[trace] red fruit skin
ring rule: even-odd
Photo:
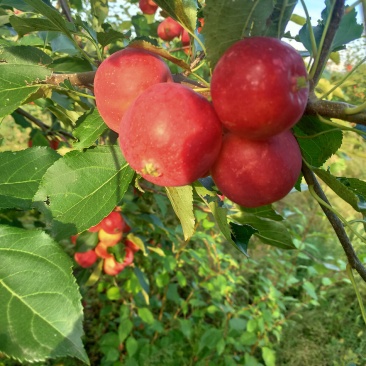
[[[103,242],[99,242],[94,249],[97,256],[104,259],[107,258],[113,257],[113,255],[108,252],[108,247],[107,243]]]
[[[75,260],[81,267],[86,268],[90,267],[91,266],[96,262],[97,258],[97,256],[94,250],[88,250],[90,251],[82,252],[77,252],[74,254],[74,258]]]
[[[161,58],[150,52],[141,49],[131,48],[127,48],[118,51],[103,61],[97,70],[94,81],[94,90],[98,111],[109,128],[118,133],[120,122],[125,112],[132,102],[145,90],[150,86],[158,83],[171,82],[173,81],[171,73],[168,67]]]
[[[266,140],[248,140],[242,137],[229,133],[225,135],[221,151],[219,156],[211,170],[211,174],[214,181],[219,190],[230,200],[244,207],[257,207],[269,204],[279,200],[288,194],[296,182],[300,174],[301,170],[302,161],[300,149],[295,138],[289,130]]]
[[[182,186],[193,182],[204,175],[211,167],[219,154],[222,138],[222,126],[212,106],[205,98],[186,87],[176,83],[165,83],[152,86],[137,98],[125,115],[121,122],[119,143],[124,156],[130,166],[147,180],[160,186]]]
[[[106,232],[110,234],[114,234],[123,231],[124,222],[120,213],[113,211],[106,217],[101,221],[101,228]]]
[[[105,259],[104,258],[103,267],[103,271],[107,274],[113,276],[114,276],[120,273],[125,267],[124,263],[117,262],[113,256]]]
[[[100,229],[98,233],[98,237],[100,241],[105,243],[105,245],[110,246],[115,246],[122,238],[122,232],[119,232],[111,234],[102,229]]]
[[[190,38],[189,34],[187,30],[183,29],[182,33],[181,34],[181,41],[183,45],[189,45],[190,43]]]
[[[144,14],[150,15],[155,14],[158,8],[158,5],[156,4],[151,0],[139,0],[139,6],[141,10]]]
[[[131,241],[127,239],[125,241],[125,246],[132,250],[134,254],[135,253],[138,252],[140,249],[136,244]]]
[[[132,264],[134,259],[134,251],[129,247],[125,247],[125,256],[123,264],[126,266],[128,266]]]
[[[275,38],[261,37],[249,37],[237,42],[229,48],[220,59],[213,72],[211,83],[211,92],[213,105],[220,119],[225,127],[232,132],[244,136],[249,139],[265,139],[289,129],[301,118],[307,103],[309,90],[307,80],[307,73],[302,59],[298,52],[289,45]],[[299,78],[304,85],[300,87],[298,86]]]
[[[97,232],[102,228],[101,226],[101,222],[99,223],[98,224],[93,226],[88,229],[89,232]]]
[[[183,30],[183,27],[171,17],[167,17],[160,23],[157,29],[157,33],[160,38],[165,41],[170,41],[174,39],[175,37],[179,37]]]

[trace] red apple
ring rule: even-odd
[[[171,17],[167,17],[160,23],[157,29],[158,36],[163,40],[166,41],[170,41],[174,39],[175,37],[179,37],[183,31],[183,27]]]
[[[302,162],[301,153],[299,147],[295,138],[290,131],[286,131],[266,140],[249,140],[231,133],[226,134],[223,140],[222,148],[219,156],[211,170],[211,174],[214,181],[219,190],[229,199],[238,204],[245,207],[257,207],[275,202],[288,194],[296,182],[300,174]]]
[[[108,248],[109,246],[107,245],[108,243],[100,241],[96,246],[94,250],[95,250],[96,255],[101,258],[108,258],[113,256],[112,254],[108,252]]]
[[[222,126],[211,104],[205,98],[186,87],[176,83],[165,83],[152,86],[139,96],[127,111],[121,122],[119,143],[125,158],[132,168],[138,172],[142,177],[151,182],[163,186],[180,186],[189,184],[201,177],[208,171],[216,159],[220,150],[222,137]]]
[[[226,50],[214,69],[211,84],[211,94],[214,107],[220,119],[226,128],[232,132],[244,136],[249,139],[265,139],[289,129],[301,118],[307,103],[308,93],[307,73],[302,59],[298,52],[289,45],[275,38],[259,37],[250,37],[237,42]]]
[[[100,241],[105,243],[108,246],[113,246],[117,244],[122,238],[122,232],[118,232],[113,234],[111,234],[102,229],[100,229],[98,233],[98,237]]]
[[[112,256],[105,259],[104,258],[103,267],[103,271],[107,274],[113,276],[117,275],[118,274],[126,267],[124,264],[124,263],[117,262],[113,256]]]
[[[183,45],[189,45],[190,43],[190,36],[187,30],[183,29],[182,33],[181,34],[181,41]]]
[[[81,267],[86,268],[90,267],[91,266],[96,262],[97,258],[97,256],[94,250],[88,250],[90,251],[82,252],[77,252],[74,254],[74,258],[75,260]]]
[[[155,14],[158,8],[158,6],[154,1],[150,0],[139,0],[139,6],[142,12],[149,15]]]
[[[101,221],[101,228],[105,231],[110,234],[114,234],[123,231],[124,223],[124,222],[120,213],[113,211],[106,217]]]
[[[112,130],[118,132],[121,119],[127,109],[134,100],[145,90],[150,86],[158,83],[169,82],[173,80],[169,68],[159,56],[145,50],[133,48],[126,48],[113,54],[101,63],[96,72],[94,83],[94,91],[98,110],[104,121]]]

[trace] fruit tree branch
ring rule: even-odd
[[[67,2],[68,1],[62,0],[58,0],[58,2],[62,10],[62,12],[68,21],[72,23],[73,21],[70,8]]]
[[[21,108],[18,108],[14,111],[17,113],[28,119],[30,121],[36,125],[43,131],[47,134],[51,129],[51,128],[40,120]],[[61,130],[57,130],[57,133],[64,136],[75,140],[75,138],[73,135],[66,131]]]
[[[305,115],[316,115],[318,114],[324,117],[341,119],[342,120],[355,123],[362,125],[366,125],[366,110],[356,114],[347,114],[346,110],[350,108],[354,108],[356,106],[346,103],[342,102],[338,102],[323,100],[318,99],[315,95],[309,97],[308,103],[305,110]]]
[[[347,257],[348,261],[352,268],[356,270],[366,283],[366,269],[363,265],[359,259],[345,230],[341,221],[335,213],[334,213],[328,208],[322,205],[321,206],[322,209],[333,228],[340,242]],[[302,169],[305,180],[308,185],[313,187],[315,192],[325,203],[330,204],[326,196],[314,174],[304,163]]]
[[[77,86],[88,88],[88,89],[93,90],[93,84],[95,75],[95,71],[88,71],[90,72],[85,72],[69,74],[52,74],[47,80],[46,78],[46,83],[54,85],[58,85],[62,83],[67,80],[69,80],[72,85]]]
[[[322,45],[317,63],[313,65],[316,68],[314,72],[310,71],[310,74],[313,75],[311,86],[312,91],[318,82],[327,62],[329,55],[331,51],[331,47],[337,30],[338,30],[344,11],[345,0],[335,0],[333,11],[331,15],[329,26]]]

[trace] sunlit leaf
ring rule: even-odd
[[[73,356],[88,364],[88,358],[84,350],[81,338],[83,334],[82,323],[83,314],[77,285],[72,274],[72,262],[59,245],[43,232],[38,230],[26,230],[19,228],[0,226],[0,325],[1,333],[0,352],[23,361],[40,361],[50,358]]]
[[[37,191],[41,180],[46,171],[60,156],[54,150],[44,147],[36,147],[16,152],[0,152],[0,209],[7,208],[29,209],[32,204],[32,198]]]
[[[58,238],[64,238],[81,232],[97,224],[119,204],[131,181],[134,173],[122,156],[118,146],[100,146],[86,151],[71,151],[47,170],[39,189],[34,198],[34,203],[45,215],[53,234]]]

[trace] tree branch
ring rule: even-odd
[[[325,36],[323,44],[321,48],[319,58],[316,64],[316,69],[314,72],[310,71],[310,74],[314,76],[311,81],[311,90],[313,90],[318,82],[327,62],[329,55],[331,51],[331,46],[343,15],[344,11],[345,0],[335,0],[335,4],[331,16],[330,23]]]
[[[361,262],[358,257],[346,232],[340,219],[330,210],[322,205],[321,207],[328,220],[332,226],[340,242],[347,257],[348,261],[352,268],[356,270],[366,283],[366,269]],[[330,204],[325,194],[315,176],[313,172],[303,163],[302,170],[306,182],[309,186],[313,186],[314,190],[319,197],[328,204]]]
[[[51,128],[40,120],[21,108],[18,108],[14,111],[17,113],[28,119],[30,121],[36,125],[43,131],[47,134],[51,129]],[[65,137],[70,138],[75,140],[74,136],[68,132],[63,130],[57,130],[57,133]]]
[[[323,100],[318,99],[315,95],[310,95],[307,106],[304,113],[306,115],[316,115],[318,114],[324,117],[341,119],[342,120],[355,123],[366,126],[366,110],[356,114],[346,114],[345,109],[357,107],[347,103],[342,102],[338,102]]]
[[[48,78],[46,79],[45,83],[53,85],[58,85],[66,80],[69,80],[72,85],[82,87],[89,88],[87,89],[93,90],[93,86],[95,74],[95,71],[88,71],[90,72],[85,72],[69,74],[53,74]]]
[[[70,9],[68,4],[67,1],[63,0],[58,0],[58,2],[62,10],[62,12],[68,21],[72,23],[73,21]]]

